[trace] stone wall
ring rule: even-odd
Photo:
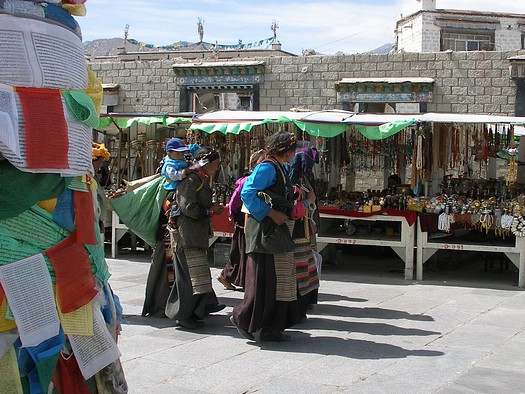
[[[319,110],[342,108],[333,85],[343,78],[362,77],[429,77],[435,79],[433,102],[428,104],[427,112],[479,113],[505,115],[515,115],[515,84],[509,77],[509,57],[525,54],[524,50],[504,52],[458,52],[375,54],[332,56],[270,57],[256,59],[266,61],[265,81],[260,87],[260,110],[288,110],[292,108]],[[120,103],[113,112],[140,113],[180,113],[179,88],[173,69],[174,60],[150,60],[110,61],[90,61],[93,72],[105,84],[120,84],[119,98]]]
[[[258,58],[266,63],[265,81],[260,87],[260,110],[288,110],[292,108],[319,110],[342,108],[334,87],[335,83],[344,78],[371,77],[429,77],[435,79],[433,102],[427,105],[427,112],[480,113],[513,116],[515,112],[516,85],[509,77],[509,57],[523,55],[523,51],[504,52],[449,52],[427,53],[400,53],[384,55],[354,55],[336,56],[276,57]],[[121,104],[114,108],[114,112],[159,114],[180,112],[180,88],[172,68],[176,60],[170,59],[156,60],[136,60],[91,62],[90,66],[96,75],[103,83],[120,85],[119,98]],[[383,172],[355,174],[355,190],[380,189],[384,187]],[[499,166],[499,174],[506,172],[504,163]],[[405,180],[410,182],[410,173],[406,173]]]

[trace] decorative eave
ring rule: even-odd
[[[176,75],[181,77],[188,76],[224,76],[247,75],[265,75],[265,61],[238,61],[236,62],[213,62],[191,63],[184,63],[186,64],[177,63],[173,65],[173,69]]]
[[[433,98],[433,89],[434,79],[430,78],[421,78],[415,77],[413,78],[344,78],[335,84],[335,89],[344,102],[431,102]]]

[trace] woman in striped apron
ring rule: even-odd
[[[209,239],[212,233],[211,222],[211,217],[220,213],[224,210],[224,206],[212,202],[212,190],[210,186],[210,181],[219,168],[220,160],[219,153],[209,147],[202,147],[195,154],[195,166],[181,182],[176,189],[176,201],[181,211],[181,215],[177,221],[178,228],[169,230],[174,258],[175,281],[166,305],[165,313],[169,318],[177,320],[177,325],[191,329],[204,325],[202,319],[209,313],[217,311],[219,307],[225,307],[218,304],[217,299],[212,287],[211,275],[207,259],[207,252]],[[218,307],[211,311],[210,306]]]
[[[267,223],[269,219],[279,226],[286,224],[293,226],[294,208],[294,197],[289,175],[289,163],[295,154],[296,142],[293,134],[286,132],[278,132],[269,138],[266,150],[266,159],[256,167],[245,183],[241,192],[241,198],[248,213],[245,224],[246,248],[247,255],[244,298],[241,304],[235,307],[230,320],[244,337],[250,340],[255,340],[254,333],[260,331],[259,338],[260,342],[271,341],[284,341],[290,338],[283,333],[285,329],[299,322],[301,318],[297,301],[297,286],[293,253],[293,241],[288,251],[272,254],[264,246],[262,241],[263,221]],[[261,197],[261,193],[272,196],[271,201]],[[303,216],[306,210],[304,204],[300,204]],[[310,200],[315,200],[313,192],[309,196]]]

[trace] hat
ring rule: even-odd
[[[93,161],[97,160],[102,157],[104,160],[108,160],[111,156],[104,143],[99,144],[99,143],[92,142],[92,159]]]
[[[166,152],[175,151],[188,151],[189,149],[180,138],[171,138],[166,144]]]

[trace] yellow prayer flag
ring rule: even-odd
[[[91,302],[70,313],[64,314],[61,311],[61,307],[59,304],[59,298],[56,296],[57,307],[62,328],[65,334],[70,335],[80,335],[93,336],[93,321],[92,304]]]
[[[86,8],[84,4],[62,4],[62,7],[72,15],[75,16],[86,16],[87,12]]]
[[[14,347],[11,347],[9,351],[0,359],[0,382],[3,382],[0,386],[0,394],[22,394],[23,392],[19,372],[18,365],[15,352]]]
[[[7,299],[5,296],[2,305],[0,305],[0,332],[3,332],[8,331],[14,329],[17,327],[15,321],[6,318],[7,310]]]

